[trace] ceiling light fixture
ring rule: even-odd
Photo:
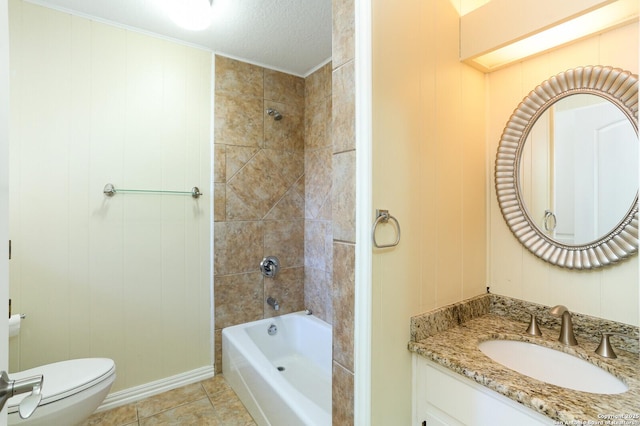
[[[212,17],[212,10],[213,0],[157,0],[161,7],[165,12],[176,24],[185,29],[193,31],[198,31],[206,29],[211,25]]]
[[[559,3],[555,0],[538,0],[524,5],[531,5],[531,9],[523,10],[519,2],[508,0],[494,0],[462,17],[461,18],[461,41],[460,52],[461,60],[485,72],[489,72],[523,59],[581,39],[631,22],[638,19],[639,2],[635,0],[574,0]],[[486,24],[491,21],[490,29]]]

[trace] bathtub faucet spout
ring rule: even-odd
[[[267,299],[267,303],[268,305],[273,307],[275,311],[279,311],[280,306],[279,305],[278,301],[272,297],[268,297]]]

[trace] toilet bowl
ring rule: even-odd
[[[25,426],[48,425],[60,425],[71,426],[80,424],[90,416],[103,401],[108,393],[115,378],[115,364],[111,359],[103,358],[86,358],[58,362],[10,374],[11,379],[15,380],[42,374],[44,378],[42,389],[42,399],[38,407],[28,419],[21,419],[18,412],[19,404],[28,394],[21,394],[10,398],[7,404],[8,408],[8,424]]]

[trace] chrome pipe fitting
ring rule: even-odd
[[[279,311],[280,308],[279,303],[277,300],[270,296],[267,299],[267,304],[272,307],[275,311]]]

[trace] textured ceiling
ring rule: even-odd
[[[331,0],[214,0],[212,25],[204,31],[190,31],[179,28],[160,8],[157,0],[27,0],[34,3],[106,22],[120,24],[182,41],[209,49],[220,54],[300,76],[305,76],[331,58]]]

